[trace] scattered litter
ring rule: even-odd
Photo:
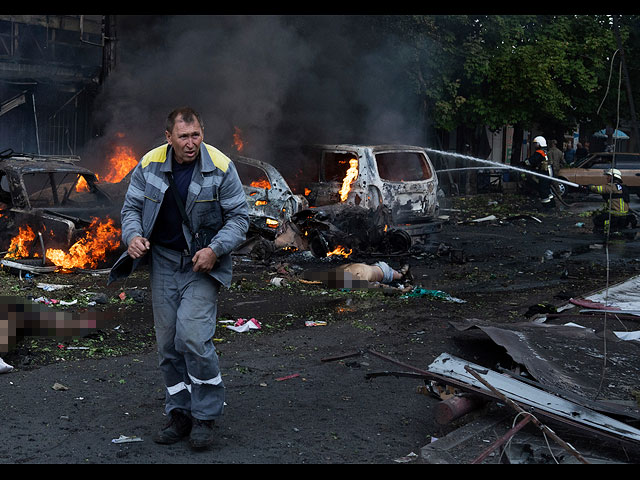
[[[14,367],[8,364],[0,357],[0,373],[7,373],[13,370]]]
[[[56,304],[58,303],[58,300],[53,299],[49,299],[45,297],[39,297],[35,299],[34,298],[33,302],[38,303],[44,303],[45,305]]]
[[[466,221],[461,222],[459,223],[465,224],[474,223],[478,223],[497,220],[497,217],[494,215],[490,215],[485,217]]]
[[[121,435],[116,439],[112,439],[111,443],[119,444],[123,443],[142,442],[142,438],[135,436],[129,436]]]
[[[305,326],[309,327],[318,326],[323,326],[327,325],[327,322],[325,321],[315,321],[307,320],[309,321],[305,321]]]
[[[125,292],[124,291],[122,292],[118,295],[120,299],[124,301],[125,300],[127,296]]]
[[[270,280],[270,284],[280,287],[286,285],[286,281],[284,278],[280,277],[275,277]]]
[[[457,303],[466,303],[466,301],[452,296],[442,291],[436,290],[429,290],[417,287],[408,293],[401,296],[400,298],[421,297],[429,296]]]
[[[51,299],[44,297],[39,297],[35,299],[33,299],[33,302],[38,303],[42,303],[46,305],[60,305],[64,306],[73,305],[77,304],[78,300],[76,299],[72,301],[59,300],[55,299]]]
[[[418,456],[415,452],[410,452],[410,453],[403,457],[398,458],[393,460],[395,461],[393,462],[400,463],[408,463],[417,460]]]
[[[69,389],[69,388],[64,385],[60,384],[61,383],[56,382],[52,387],[53,390],[60,391],[65,391]]]
[[[274,379],[277,381],[282,381],[290,379],[299,377],[301,375],[298,373],[294,374],[292,374],[287,376],[281,377]]]
[[[254,317],[248,320],[243,318],[239,318],[233,325],[226,325],[226,329],[227,328],[239,333],[245,332],[252,329],[261,329],[261,324]],[[224,321],[223,323],[228,323],[228,321]]]
[[[640,340],[640,331],[624,332],[618,332],[614,331],[613,333],[619,338],[622,340]]]
[[[43,283],[39,283],[38,282],[37,287],[44,290],[48,292],[60,290],[66,288],[72,287],[73,285],[51,284]]]
[[[583,222],[579,222],[575,224],[575,226],[581,228],[585,226],[585,223]]]

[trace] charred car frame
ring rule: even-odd
[[[5,234],[11,235],[17,233],[20,226],[29,225],[36,231],[41,232],[40,242],[48,247],[68,248],[91,222],[91,217],[113,216],[117,211],[110,197],[97,186],[97,178],[93,172],[78,165],[80,158],[72,156],[48,156],[5,151],[0,153],[0,223]],[[0,237],[0,251],[5,251],[11,238],[4,235]]]

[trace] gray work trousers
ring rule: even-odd
[[[166,387],[165,412],[178,408],[201,420],[210,420],[220,417],[223,412],[225,392],[219,367],[218,355],[212,341],[216,326],[217,303],[220,284],[208,274],[192,271],[192,256],[154,245],[151,252],[151,280],[153,312],[159,359],[159,365]]]

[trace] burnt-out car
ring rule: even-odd
[[[293,192],[306,198],[311,207],[320,208],[332,205],[356,206],[368,210],[376,210],[383,207],[391,213],[391,228],[403,230],[413,237],[420,237],[439,231],[442,223],[438,221],[439,206],[437,196],[438,180],[433,166],[425,149],[421,147],[400,145],[375,145],[325,144],[284,149],[278,152],[274,163],[284,175]]]
[[[4,151],[0,156],[0,247],[0,251],[6,251],[12,236],[19,232],[20,227],[29,226],[32,230],[41,234],[42,248],[66,248],[73,244],[82,233],[92,222],[93,218],[115,217],[114,205],[110,197],[97,186],[94,172],[80,166],[78,157],[70,156],[49,156],[8,152]]]
[[[244,188],[248,204],[251,226],[263,235],[269,238],[275,238],[277,229],[295,213],[309,206],[304,196],[294,194],[280,172],[272,165],[263,161],[243,156],[231,155],[232,159]]]

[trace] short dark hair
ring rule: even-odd
[[[190,107],[181,107],[172,111],[168,116],[166,120],[166,131],[171,133],[172,132],[177,118],[180,116],[185,123],[191,123],[195,120],[197,120],[201,128],[204,129],[204,125],[202,120],[200,114]]]

